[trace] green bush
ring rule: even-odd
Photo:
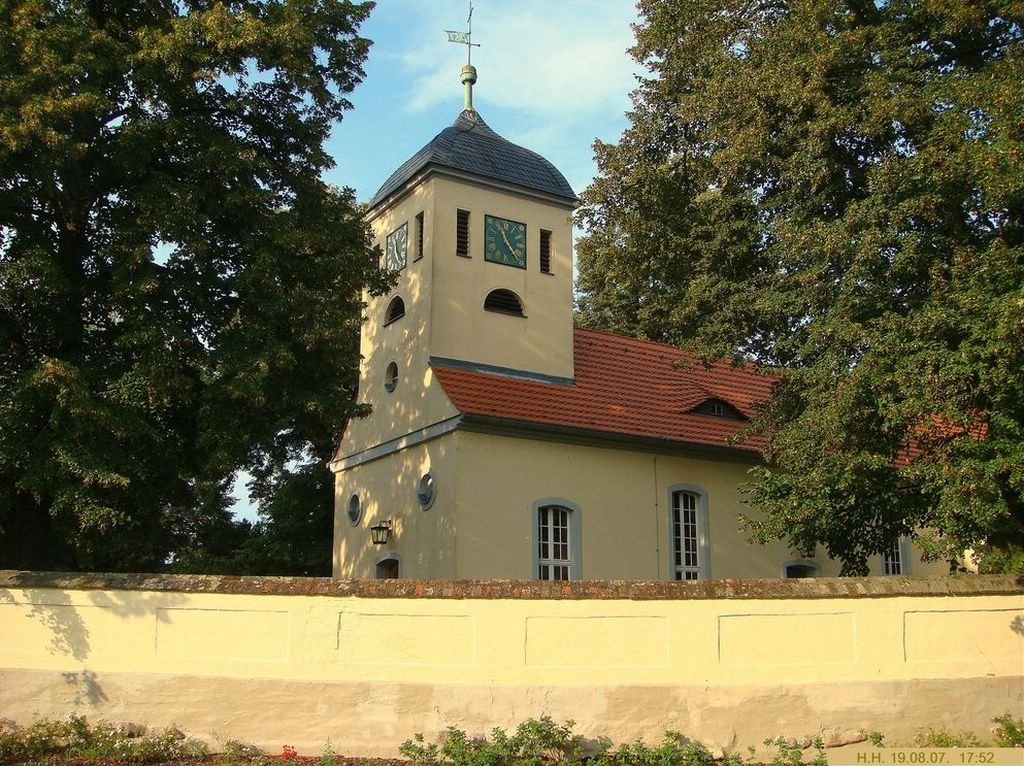
[[[259,747],[233,739],[227,739],[223,744],[221,758],[224,762],[233,766],[245,764],[249,766],[257,766],[267,761],[264,752]]]
[[[415,766],[543,766],[556,763],[565,766],[574,766],[582,762],[582,738],[571,733],[574,722],[570,721],[563,725],[556,724],[548,715],[537,719],[530,719],[520,724],[511,736],[498,727],[492,730],[490,741],[484,737],[471,737],[456,727],[449,727],[440,745],[426,744],[422,734],[415,735],[414,739],[403,742],[398,751]]]
[[[81,759],[115,759],[123,763],[142,764],[166,761],[197,761],[208,755],[205,746],[196,740],[187,738],[174,728],[155,734],[142,733],[136,737],[120,727],[102,721],[90,726],[84,717],[73,715],[61,720],[38,719],[29,727],[6,726],[0,730],[0,759],[14,761],[33,760],[48,756],[56,756]]]
[[[652,748],[639,741],[632,744],[623,745],[611,754],[611,761],[617,766],[707,766],[714,761],[711,753],[705,746],[676,732],[667,731],[660,745]]]
[[[328,740],[323,747],[319,761],[319,766],[339,766],[339,755],[333,748],[329,740]]]
[[[411,766],[583,766],[710,766],[714,761],[711,752],[701,744],[675,732],[667,732],[659,746],[651,747],[640,741],[623,745],[613,751],[610,740],[603,738],[591,744],[572,732],[573,721],[558,725],[548,716],[522,722],[511,736],[500,727],[493,730],[490,737],[472,737],[455,727],[449,727],[440,744],[426,743],[421,733],[400,746],[400,754],[411,762]],[[725,758],[725,766],[742,766],[742,760],[737,755]]]
[[[957,733],[945,730],[937,730],[930,729],[920,732],[915,736],[914,743],[916,747],[950,748],[955,747],[979,747],[983,745],[980,739],[972,733],[966,731]]]
[[[828,766],[828,761],[825,751],[823,740],[819,737],[810,740],[810,746],[814,748],[814,756],[811,761],[804,762],[804,748],[792,740],[785,737],[780,737],[765,739],[764,744],[770,751],[774,750],[770,766]]]
[[[997,724],[992,730],[993,737],[996,745],[1000,747],[1024,747],[1024,719],[1015,719],[1009,714],[1005,714],[992,720]]]

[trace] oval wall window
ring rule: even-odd
[[[384,386],[386,391],[390,393],[396,389],[398,380],[398,367],[396,362],[391,362],[387,367],[385,377],[385,381]]]

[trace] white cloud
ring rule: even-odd
[[[633,41],[630,24],[637,19],[632,0],[562,0],[558,2],[527,0],[512,3],[481,0],[475,3],[473,36],[483,46],[472,53],[481,78],[474,93],[478,104],[497,104],[536,116],[578,116],[612,108],[620,111],[628,107],[628,94],[634,86],[636,66],[626,51]],[[426,13],[415,21],[419,26],[416,49],[409,51],[404,59],[410,74],[408,109],[419,112],[441,102],[451,101],[453,89],[458,89],[458,71],[464,58],[464,48],[447,42],[442,28],[464,29],[464,4],[457,2],[430,3]],[[425,72],[423,62],[434,62]]]

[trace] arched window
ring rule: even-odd
[[[515,293],[507,289],[500,288],[492,291],[487,295],[484,304],[484,309],[487,310],[521,317],[524,316],[522,303]]]
[[[540,580],[577,580],[581,578],[581,512],[579,506],[560,498],[548,498],[534,503],[532,507],[533,539],[533,576]]]
[[[384,388],[389,393],[393,392],[397,386],[398,378],[398,367],[396,362],[392,361],[386,367]]]
[[[405,307],[404,300],[399,296],[395,296],[390,302],[387,307],[384,320],[385,325],[389,324],[401,318],[405,315]]]
[[[783,566],[783,577],[791,579],[800,579],[816,577],[819,569],[818,563],[805,559],[791,561],[785,562]]]
[[[670,488],[669,519],[670,561],[670,577],[675,580],[688,580],[707,579],[710,575],[707,500],[706,494],[699,488],[688,485],[676,485]]]

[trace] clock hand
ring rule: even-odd
[[[510,243],[505,231],[504,227],[500,227],[499,230],[503,241],[508,249],[510,255],[516,255],[516,250]]]

